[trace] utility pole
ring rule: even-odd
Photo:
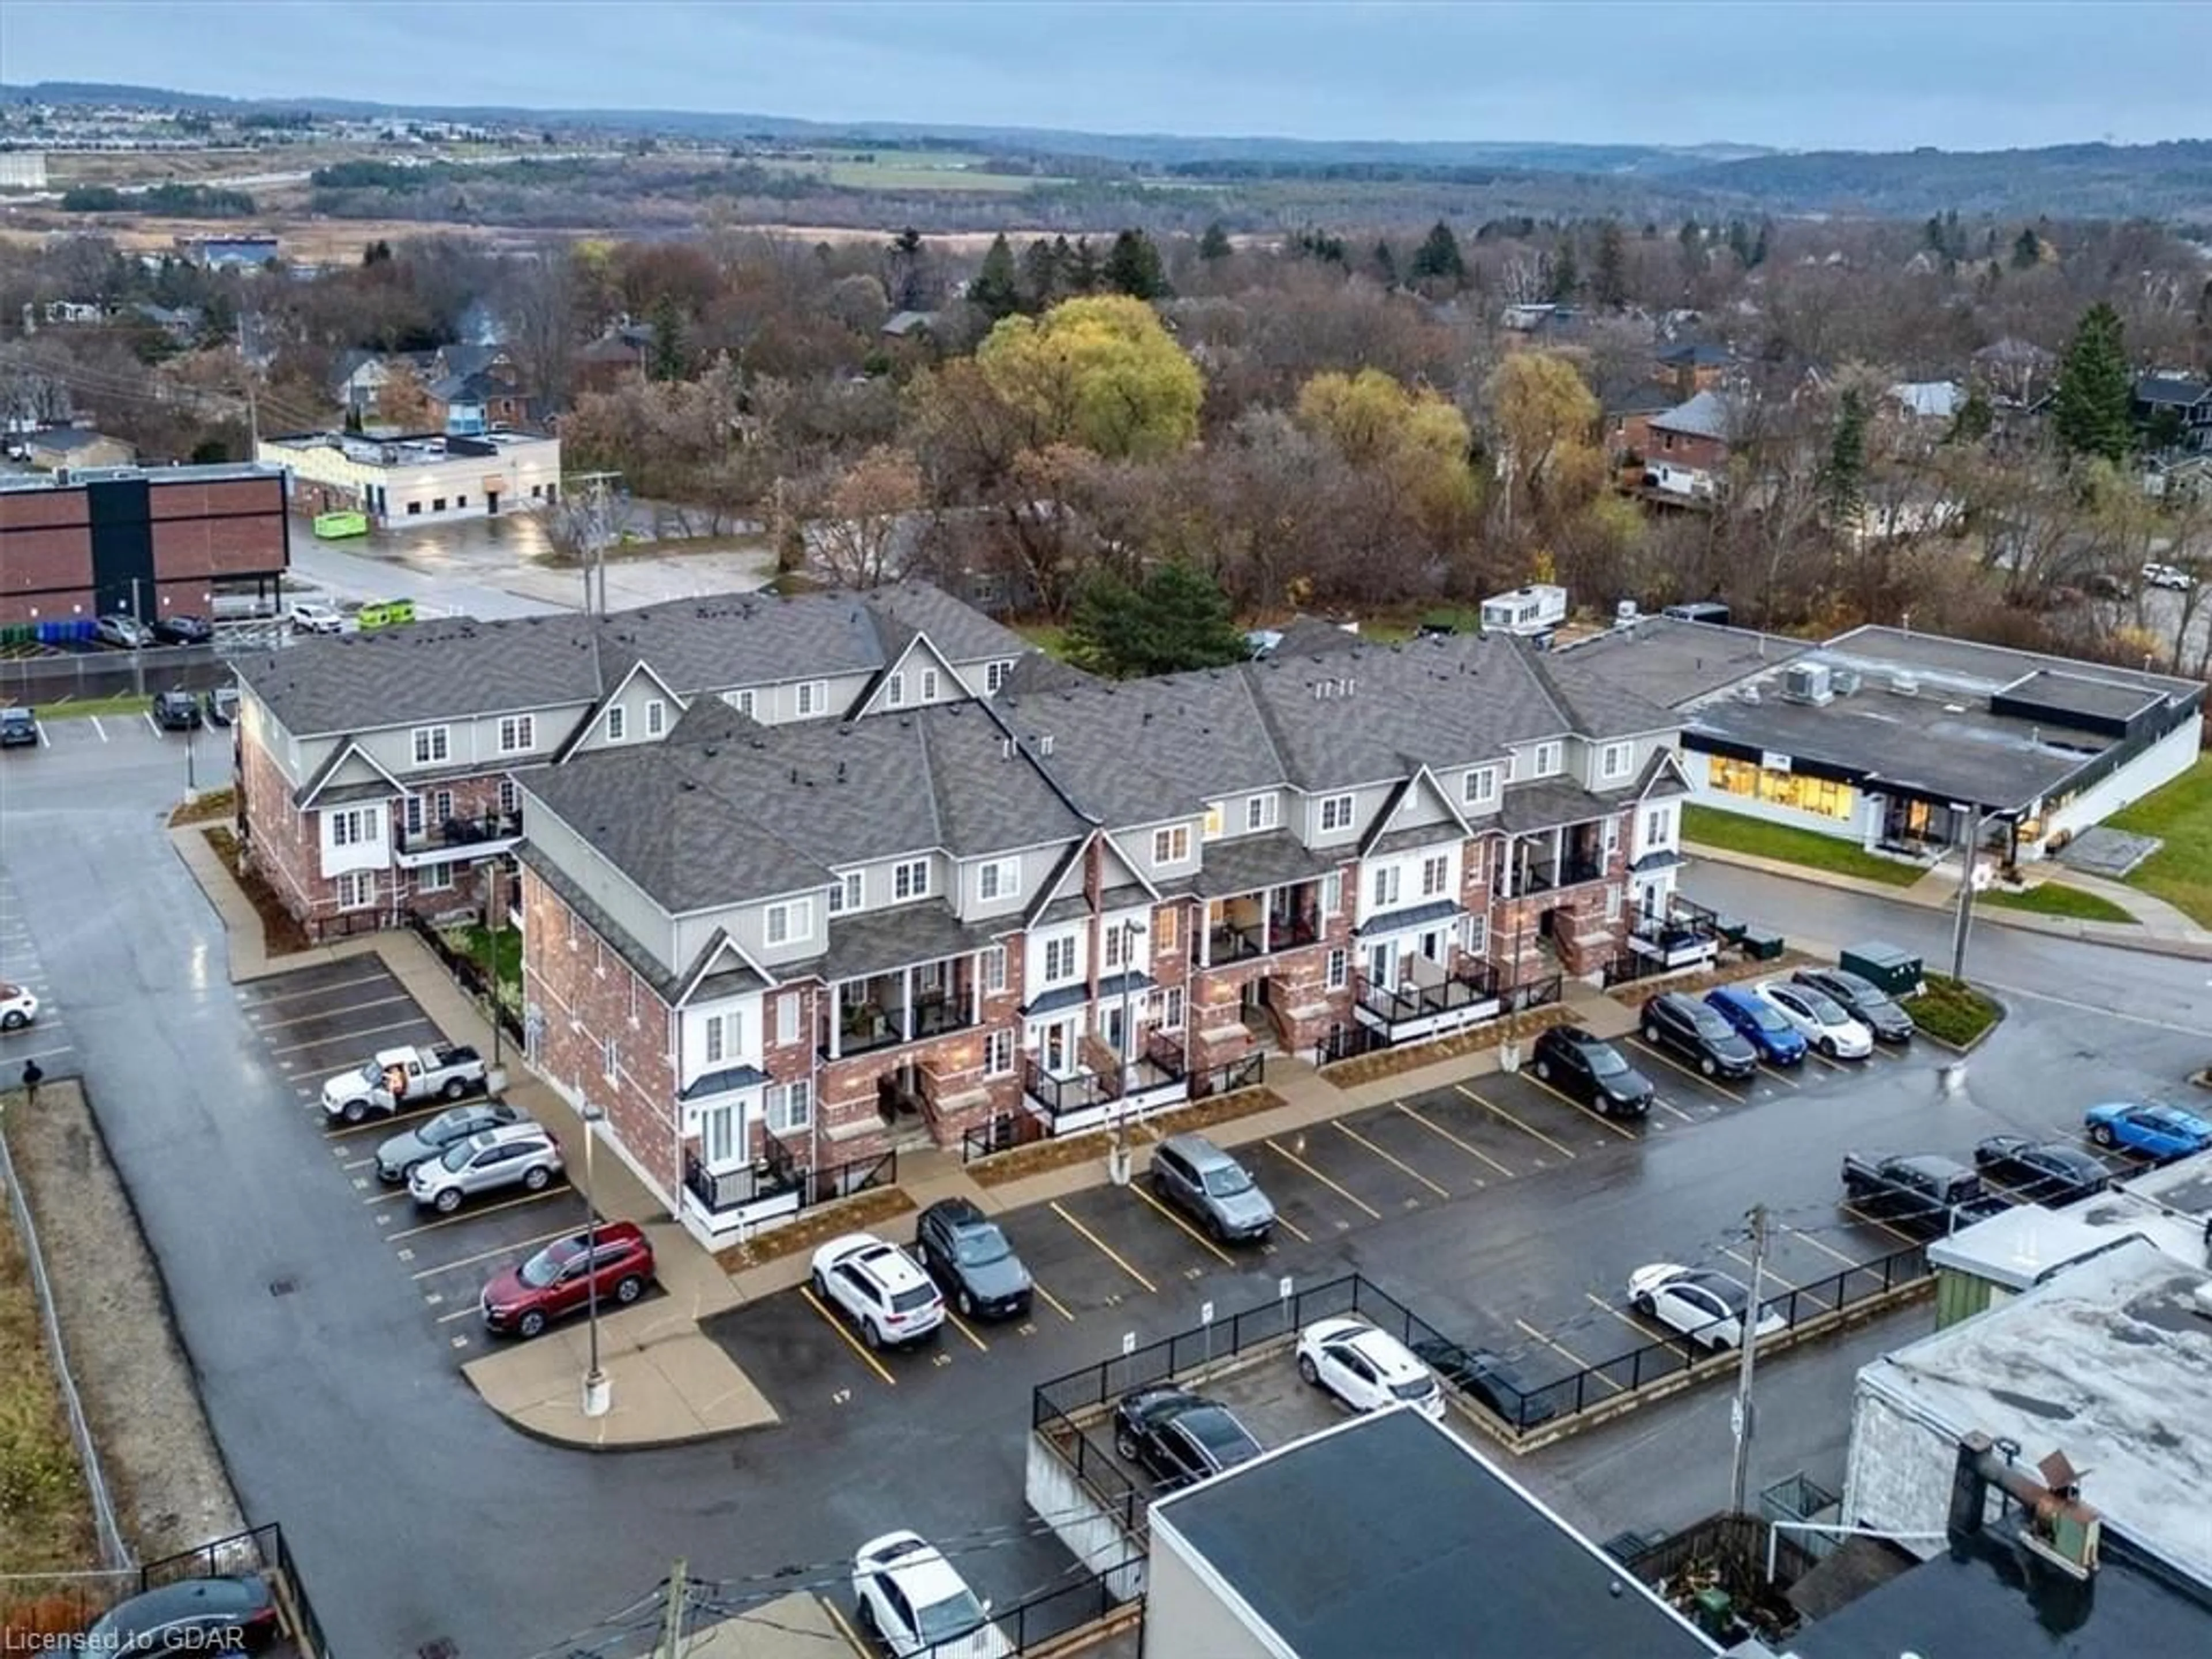
[[[1730,1513],[1740,1515],[1745,1513],[1755,1411],[1753,1392],[1757,1333],[1763,1300],[1763,1267],[1767,1247],[1768,1214],[1764,1203],[1754,1205],[1748,1214],[1751,1225],[1751,1293],[1740,1324],[1740,1359],[1737,1390],[1730,1415],[1735,1443],[1732,1465]]]
[[[678,1659],[683,1632],[683,1617],[688,1598],[687,1579],[688,1559],[680,1559],[676,1562],[667,1589],[667,1605],[661,1642],[656,1651],[658,1659]]]
[[[1965,856],[1954,922],[1952,967],[1952,978],[1963,981],[1966,952],[1972,920],[1974,878],[1977,870],[1983,813],[1978,803],[1966,808],[1969,826],[1965,846]]]

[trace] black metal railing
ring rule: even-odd
[[[1604,877],[1605,863],[1601,858],[1568,856],[1553,864],[1526,866],[1521,872],[1515,896],[1546,892],[1595,881]]]
[[[1503,1409],[1489,1401],[1476,1401],[1518,1432],[1547,1427],[1712,1362],[1733,1350],[1711,1351],[1683,1335],[1655,1335],[1652,1340],[1613,1357],[1528,1387],[1515,1409]],[[1924,1249],[1916,1245],[1802,1285],[1780,1285],[1765,1297],[1761,1308],[1780,1316],[1784,1332],[1929,1279],[1930,1273]],[[1534,1346],[1521,1359],[1528,1364],[1551,1350]]]
[[[403,819],[392,825],[396,850],[404,853],[465,848],[519,838],[521,833],[521,814],[492,811],[471,816],[454,815],[410,831]]]
[[[1318,1067],[1391,1047],[1388,1034],[1356,1022],[1351,1024],[1334,1025],[1316,1043],[1315,1063]]]
[[[896,1184],[896,1157],[895,1150],[833,1165],[811,1167],[787,1144],[763,1128],[762,1154],[751,1164],[729,1171],[709,1171],[696,1152],[686,1150],[684,1169],[684,1186],[711,1213],[724,1213],[744,1206],[796,1193],[799,1208],[807,1208],[862,1191]]]
[[[1259,957],[1266,953],[1260,925],[1241,927],[1224,922],[1209,925],[1202,936],[1206,948],[1203,956],[1194,951],[1193,963],[1203,963],[1216,967]]]
[[[1555,972],[1550,975],[1523,981],[1498,992],[1505,1012],[1518,1012],[1558,1004],[1563,993],[1563,975]]]
[[[1265,949],[1271,953],[1318,944],[1321,936],[1318,918],[1315,915],[1295,912],[1269,912]]]
[[[142,1565],[138,1573],[141,1591],[183,1580],[213,1577],[261,1575],[267,1579],[303,1659],[329,1659],[329,1645],[279,1525],[271,1522]]]
[[[1205,1098],[1260,1086],[1265,1082],[1265,1054],[1255,1052],[1189,1074],[1189,1098]]]
[[[845,1006],[836,1012],[840,1024],[838,1058],[848,1058],[955,1033],[975,1025],[972,998],[963,988],[939,1000],[918,1000],[912,1008],[910,1030],[905,1010],[900,1006],[860,1009]],[[822,1048],[823,1058],[831,1058],[827,1044]]]
[[[526,1046],[526,1029],[521,1017],[495,990],[482,964],[465,952],[457,949],[441,932],[420,913],[410,911],[406,915],[407,927],[429,947],[457,983],[474,1001],[489,1004],[501,1027],[519,1049]]]
[[[961,1156],[963,1164],[1049,1139],[1052,1131],[1045,1120],[1029,1111],[1002,1112],[963,1131],[961,1142]]]
[[[1125,1088],[1110,1077],[1087,1071],[1066,1078],[1053,1076],[1031,1053],[1024,1054],[1023,1079],[1024,1092],[1040,1105],[1056,1125],[1058,1120],[1074,1114],[1109,1106],[1128,1096],[1142,1096],[1182,1080],[1184,1073],[1179,1052],[1168,1064],[1156,1060],[1149,1052],[1128,1062]]]
[[[895,1149],[878,1155],[860,1158],[841,1164],[802,1171],[801,1208],[811,1207],[869,1190],[892,1187],[897,1183],[897,1155]]]
[[[1390,1024],[1401,1024],[1442,1013],[1478,1006],[1498,997],[1495,969],[1486,963],[1472,963],[1453,968],[1442,980],[1431,984],[1409,983],[1399,988],[1376,984],[1363,974],[1356,977],[1356,994],[1359,1004]]]
[[[1069,1639],[1077,1633],[1114,1616],[1133,1620],[1141,1613],[1142,1596],[1126,1603],[1116,1600],[1106,1579],[1086,1573],[1077,1580],[990,1613],[989,1622],[1006,1640],[1016,1656],[1066,1644],[1071,1650],[1078,1644]],[[972,1633],[917,1651],[917,1659],[963,1659],[979,1650]]]

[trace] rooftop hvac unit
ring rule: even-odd
[[[1838,696],[1850,696],[1859,690],[1863,684],[1862,673],[1857,669],[1847,667],[1833,667],[1829,672],[1829,683],[1832,691]]]
[[[1761,695],[1759,688],[1756,684],[1749,684],[1741,687],[1738,693],[1739,701],[1750,704],[1756,704],[1761,702]]]
[[[1894,695],[1905,697],[1916,697],[1920,688],[1917,676],[1904,673],[1897,673],[1891,676],[1888,684],[1888,689]]]
[[[1824,705],[1832,699],[1829,671],[1826,665],[1816,663],[1800,663],[1789,665],[1783,671],[1782,694],[1785,701],[1801,704]]]

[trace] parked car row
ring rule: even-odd
[[[165,731],[188,731],[200,728],[204,724],[226,727],[234,723],[239,708],[239,694],[235,687],[223,686],[198,693],[179,689],[160,691],[154,695],[149,711],[155,724]],[[23,705],[0,708],[0,748],[39,745],[41,735],[34,709]]]
[[[1868,980],[1844,969],[1800,969],[1789,978],[1717,987],[1700,999],[1686,992],[1662,992],[1645,1001],[1639,1021],[1644,1042],[1684,1057],[1705,1077],[1746,1078],[1762,1063],[1778,1067],[1800,1065],[1810,1053],[1836,1060],[1869,1059],[1877,1042],[1896,1044],[1909,1042],[1914,1030],[1911,1018],[1897,1002]]]

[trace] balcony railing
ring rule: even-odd
[[[1318,920],[1314,916],[1292,913],[1270,913],[1263,927],[1258,921],[1241,926],[1225,921],[1215,922],[1206,930],[1207,964],[1217,967],[1318,943],[1320,936]]]
[[[975,1025],[972,999],[965,987],[947,991],[919,994],[912,1008],[910,1026],[906,1008],[896,1004],[886,1006],[872,1003],[838,1005],[833,1016],[840,1022],[837,1054],[833,1056],[826,1042],[821,1048],[823,1058],[849,1058],[957,1032]]]
[[[1469,962],[1452,969],[1441,980],[1427,984],[1408,983],[1395,988],[1376,984],[1363,975],[1357,976],[1357,1007],[1368,1018],[1362,1023],[1382,1028],[1394,1042],[1403,1037],[1431,1036],[1491,1018],[1502,1004],[1494,969],[1481,962]]]
[[[1258,925],[1238,927],[1224,923],[1216,923],[1207,929],[1206,938],[1207,948],[1205,961],[1216,967],[1259,957],[1264,953],[1262,930]]]
[[[1170,1041],[1148,1041],[1144,1053],[1130,1060],[1125,1069],[1126,1090],[1114,1078],[1085,1069],[1070,1077],[1055,1077],[1045,1069],[1034,1054],[1024,1054],[1022,1072],[1024,1092],[1049,1120],[1053,1134],[1092,1127],[1113,1115],[1117,1109],[1137,1110],[1184,1099],[1188,1086],[1181,1051]]]
[[[805,1174],[787,1146],[763,1130],[764,1152],[754,1164],[730,1170],[709,1171],[697,1153],[686,1150],[683,1182],[687,1191],[711,1213],[722,1213],[799,1192],[805,1183]]]
[[[1571,857],[1561,860],[1557,865],[1531,865],[1523,868],[1517,892],[1522,895],[1540,893],[1599,880],[1606,873],[1603,860],[1592,857]]]
[[[462,848],[514,841],[521,836],[520,814],[491,812],[470,817],[454,816],[410,831],[403,819],[394,824],[395,848],[404,854]]]

